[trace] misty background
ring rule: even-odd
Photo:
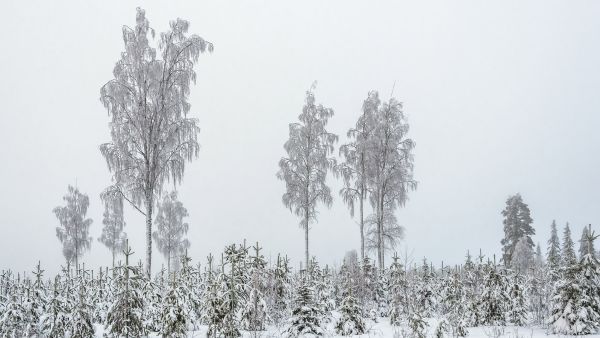
[[[553,218],[560,228],[570,221],[575,241],[589,222],[597,230],[600,223],[600,137],[597,132],[600,126],[600,3],[588,1],[417,2],[412,4],[397,2],[308,1],[293,3],[273,1],[155,2],[2,2],[0,13],[0,99],[0,268],[31,271],[39,259],[51,275],[65,262],[55,230],[59,223],[51,209],[61,204],[69,183],[90,196],[92,248],[81,260],[88,266],[110,265],[110,251],[99,242],[103,208],[99,196],[112,177],[97,147],[110,140],[108,115],[99,100],[99,88],[112,78],[112,70],[123,48],[121,26],[135,24],[135,7],[142,6],[156,33],[166,30],[169,21],[179,17],[190,20],[190,31],[215,44],[215,52],[199,56],[197,83],[191,91],[192,116],[199,118],[201,151],[198,159],[188,164],[178,196],[190,213],[189,254],[196,263],[234,241],[261,242],[266,258],[287,252],[296,268],[303,256],[303,235],[296,217],[280,203],[286,186],[275,177],[290,123],[300,114],[306,90],[317,79],[316,101],[336,111],[327,129],[341,136],[338,146],[346,141],[345,132],[354,125],[369,90],[379,90],[383,100],[392,94],[403,102],[411,128],[408,136],[415,140],[415,176],[420,185],[397,215],[407,234],[397,251],[410,253],[417,262],[425,256],[437,265],[462,263],[467,250],[499,255],[503,232],[501,211],[508,196],[520,192],[531,209],[536,235],[545,253]],[[319,222],[311,227],[311,251],[323,264],[340,262],[346,251],[359,248],[359,229],[337,194],[342,182],[328,176],[335,195],[332,208],[319,207]],[[127,233],[137,261],[144,256],[144,217],[128,206],[125,215]],[[153,265],[159,267],[164,258],[154,249]]]

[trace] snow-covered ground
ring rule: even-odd
[[[566,337],[561,335],[546,334],[546,330],[538,327],[525,327],[508,326],[504,327],[476,327],[467,329],[469,333],[468,338],[553,338]],[[366,334],[351,336],[364,338],[371,337],[405,338],[407,334],[403,332],[402,328],[394,327],[390,324],[388,318],[382,318],[376,323],[371,322],[368,324],[369,330]],[[275,328],[271,327],[266,331],[253,333],[247,332],[243,332],[243,338],[249,338],[257,337],[266,338],[273,338],[286,337],[283,333]],[[434,331],[438,321],[431,318],[428,322],[427,338],[433,337]],[[206,337],[206,327],[202,327],[195,331],[190,331],[187,337]],[[337,335],[333,329],[333,322],[328,325],[327,330],[328,333],[326,337],[339,338],[344,336]],[[103,329],[101,326],[96,326],[96,337],[102,337]],[[600,338],[600,334],[584,336],[586,338]],[[151,338],[159,337],[150,335]]]

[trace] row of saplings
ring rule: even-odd
[[[419,268],[406,269],[397,259],[382,273],[378,273],[370,260],[345,264],[337,271],[319,266],[314,259],[307,271],[292,273],[287,260],[278,257],[275,265],[268,267],[258,245],[252,248],[241,245],[231,245],[226,248],[218,265],[210,256],[204,269],[191,265],[187,255],[183,255],[178,272],[169,274],[163,271],[150,281],[141,272],[141,265],[133,266],[129,264],[130,249],[125,252],[125,262],[111,270],[102,270],[94,276],[92,271],[81,269],[73,275],[68,267],[53,280],[44,281],[39,264],[31,279],[4,273],[0,281],[0,336],[92,337],[95,333],[94,323],[103,323],[105,336],[140,337],[151,332],[170,337],[182,337],[204,325],[210,337],[237,337],[244,330],[258,332],[271,325],[283,336],[295,337],[307,334],[324,335],[328,323],[332,323],[336,333],[340,335],[363,334],[369,330],[369,324],[389,315],[391,325],[406,329],[412,337],[423,338],[428,324],[424,319],[438,313],[442,318],[435,330],[435,336],[467,336],[466,328],[476,316],[477,324],[502,324],[507,320],[519,324],[525,321],[527,307],[518,277],[511,279],[515,283],[508,283],[507,271],[490,264],[478,264],[483,284],[476,296],[464,281],[469,277],[463,272],[435,271],[426,264]]]

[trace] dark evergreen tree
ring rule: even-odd
[[[26,309],[18,295],[17,296],[18,291],[14,291],[8,302],[4,307],[0,319],[0,337],[21,337],[26,328],[29,319]]]
[[[574,243],[571,237],[571,233],[570,228],[568,222],[564,229],[563,236],[563,240],[561,254],[561,267],[568,268],[576,264],[577,260],[574,248]]]
[[[257,243],[253,248],[254,250],[254,256],[251,257],[250,272],[249,294],[241,313],[242,321],[242,325],[246,330],[254,332],[257,331],[264,331],[266,324],[269,319],[269,316],[267,312],[267,305],[265,300],[264,293],[266,290],[266,283],[264,279],[266,274],[266,262],[263,256],[260,252],[261,249]]]
[[[180,280],[176,279],[176,274],[173,274],[172,280],[169,284],[166,294],[163,299],[161,313],[160,322],[158,323],[159,331],[158,333],[164,337],[186,337],[187,335],[189,318],[186,314],[184,301],[188,295],[185,291]]]
[[[464,285],[458,273],[455,272],[446,278],[443,288],[442,294],[443,314],[442,323],[435,331],[442,331],[450,330],[453,337],[465,337],[468,333],[466,329],[468,317],[466,293]]]
[[[222,330],[225,313],[224,302],[220,292],[220,288],[224,283],[224,277],[222,273],[217,274],[213,270],[212,264],[213,260],[213,255],[208,255],[208,264],[205,281],[206,281],[206,288],[203,295],[202,304],[203,311],[202,322],[208,326],[207,337],[216,337]]]
[[[390,267],[389,276],[390,306],[390,310],[389,314],[390,318],[390,323],[395,326],[399,326],[402,322],[406,320],[408,313],[407,309],[408,305],[408,285],[404,268],[400,263],[397,255],[393,255],[393,261]]]
[[[322,322],[323,314],[319,306],[315,304],[314,295],[314,291],[309,281],[307,276],[303,276],[298,287],[291,318],[288,327],[285,332],[287,337],[302,337],[307,334],[312,334],[318,336],[324,335],[323,324]]]
[[[357,277],[349,267],[345,265],[342,268],[341,273],[343,289],[342,295],[343,299],[339,309],[341,316],[335,323],[335,329],[337,333],[344,336],[353,335],[360,335],[366,332],[366,327],[362,310],[355,295],[357,291],[359,283],[356,281]]]
[[[561,254],[560,243],[558,235],[556,222],[553,220],[551,227],[551,236],[548,241],[547,262],[551,274],[556,275],[552,278],[557,278],[556,272],[557,273],[561,265]]]
[[[510,300],[506,290],[506,279],[497,266],[488,264],[486,267],[487,273],[484,279],[484,286],[480,301],[480,310],[481,324],[487,325],[500,326],[506,325],[506,319],[505,314]]]
[[[513,325],[520,326],[524,326],[527,321],[527,306],[525,297],[524,292],[523,281],[523,277],[519,274],[513,274],[513,275],[510,281],[509,300],[509,306],[507,314],[508,319]]]
[[[223,298],[223,308],[222,333],[227,337],[237,337],[241,336],[240,327],[241,329],[240,318],[241,308],[248,298],[247,293],[247,288],[248,278],[246,266],[247,262],[247,249],[245,245],[241,246],[237,246],[234,244],[225,248],[225,260],[222,270],[224,271],[225,265],[229,265],[229,271],[223,274],[223,281],[221,285],[221,294]]]
[[[290,285],[291,284],[289,262],[287,258],[281,258],[278,254],[277,263],[274,272],[274,277],[271,301],[271,317],[275,325],[277,326],[281,325],[286,318],[288,318],[288,313],[290,305],[291,292]]]
[[[52,292],[44,315],[42,318],[41,330],[43,335],[47,337],[64,337],[68,329],[69,315],[69,305],[62,291],[61,281],[58,275],[56,277],[52,287]]]
[[[71,317],[69,324],[70,337],[75,338],[89,338],[94,337],[95,330],[92,321],[92,307],[89,303],[88,305],[85,295],[84,285],[80,285],[78,295],[79,300],[76,305],[72,310]]]
[[[146,334],[143,315],[144,313],[144,300],[141,293],[141,289],[143,281],[139,267],[129,265],[129,258],[133,253],[129,247],[124,253],[125,257],[125,265],[116,266],[115,293],[115,299],[108,312],[106,322],[105,331],[107,336],[114,337],[139,337]]]
[[[509,265],[512,261],[512,256],[519,240],[524,237],[526,238],[528,246],[532,251],[534,245],[531,236],[535,234],[535,231],[531,225],[533,221],[530,215],[529,207],[524,203],[520,194],[517,194],[507,199],[505,209],[501,212],[504,218],[503,222],[505,235],[501,242],[502,246],[503,254],[502,258],[505,265]]]

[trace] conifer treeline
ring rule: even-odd
[[[409,330],[414,337],[424,337],[428,317],[440,318],[438,327],[431,328],[437,337],[449,336],[462,337],[467,335],[467,328],[476,326],[539,325],[547,327],[549,332],[563,334],[590,334],[598,331],[600,320],[600,294],[599,263],[593,253],[588,253],[579,259],[567,259],[561,256],[557,265],[545,264],[540,259],[527,271],[516,271],[481,255],[474,259],[468,254],[464,265],[452,267],[435,267],[425,260],[419,266],[394,256],[391,265],[380,271],[371,260],[346,259],[340,268],[323,267],[313,258],[308,270],[293,271],[287,258],[278,256],[275,262],[267,263],[258,244],[251,247],[242,244],[227,246],[220,257],[209,256],[204,264],[193,264],[187,255],[182,256],[179,270],[168,274],[164,269],[150,280],[144,275],[141,263],[132,265],[129,259],[131,249],[125,250],[125,260],[113,269],[103,268],[95,271],[66,267],[55,277],[49,279],[39,265],[27,276],[4,271],[0,277],[0,336],[28,336],[61,337],[69,333],[78,337],[93,337],[96,325],[103,326],[106,336],[135,337],[151,333],[172,337],[181,337],[191,330],[205,329],[209,337],[237,337],[244,331],[259,332],[270,328],[283,336],[296,337],[308,333],[319,335],[331,330],[340,336],[365,333],[373,323],[386,318],[391,324]],[[560,250],[559,255],[572,255],[568,250]],[[570,248],[569,237],[563,247]]]

